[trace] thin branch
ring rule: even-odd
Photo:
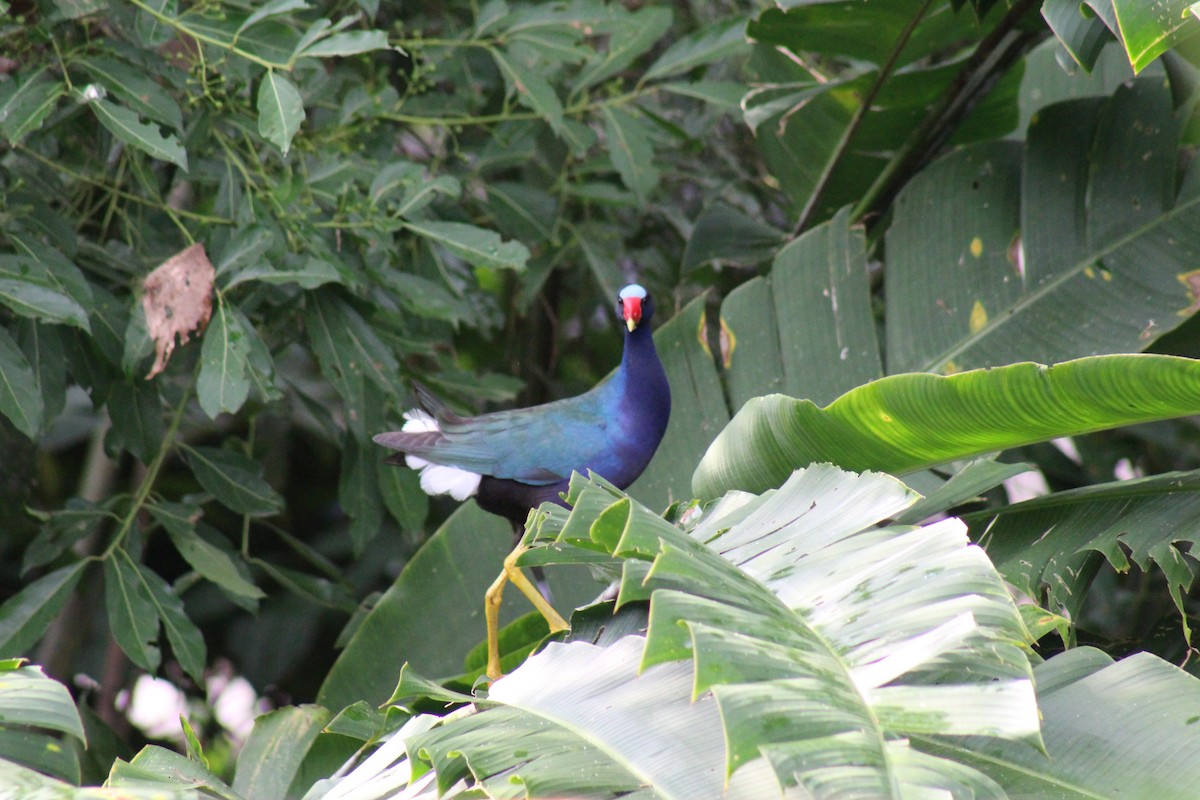
[[[831,155],[827,160],[793,231],[793,238],[803,232],[809,225],[828,189],[834,170],[849,150],[851,142],[870,110],[877,95],[893,72],[900,56],[917,28],[935,0],[927,0],[914,15],[902,32],[887,59],[879,68],[876,78],[864,96]]]
[[[1003,47],[1002,53],[1011,56],[1029,46],[1037,35],[1024,34],[1010,40],[1009,35],[1022,17],[1038,4],[1041,0],[1018,0],[990,33],[980,41],[938,103],[933,107],[892,158],[851,212],[852,221],[859,222],[869,215],[883,210],[907,180],[933,153],[929,146],[935,139],[946,140],[949,131],[972,105],[965,98],[983,87],[990,87],[989,74],[1000,74],[1012,64],[1009,56],[993,60],[995,53]]]

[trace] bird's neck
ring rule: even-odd
[[[640,408],[647,422],[657,423],[660,416],[663,426],[670,409],[670,390],[663,366],[656,352],[652,332],[649,325],[643,325],[626,336],[620,369],[624,378],[623,394],[626,398],[634,401],[634,405]]]

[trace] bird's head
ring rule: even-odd
[[[630,333],[640,325],[649,322],[653,313],[653,300],[645,288],[638,284],[629,284],[622,288],[618,295],[617,309],[618,315],[625,323]]]

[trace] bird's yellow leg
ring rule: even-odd
[[[517,559],[528,549],[524,544],[518,544],[514,550],[505,558],[503,570],[486,592],[485,599],[485,619],[487,624],[488,646],[488,660],[486,674],[493,680],[498,679],[501,675],[498,635],[499,631],[498,620],[499,609],[505,585],[510,581],[525,595],[546,620],[551,633],[567,630],[569,625],[556,610],[552,607],[516,564]]]
[[[485,595],[485,617],[487,628],[487,643],[488,655],[486,673],[491,680],[495,680],[502,676],[498,637],[498,616],[504,588],[508,580],[508,571],[502,571],[488,589]]]

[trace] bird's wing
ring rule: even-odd
[[[610,415],[605,414],[604,396],[594,390],[583,395],[530,408],[496,412],[472,417],[458,417],[437,403],[432,409],[439,429],[422,432],[391,432],[374,437],[377,443],[438,464],[453,466],[486,475],[538,485],[553,483],[569,476],[572,471],[586,468],[610,448],[608,432]]]

